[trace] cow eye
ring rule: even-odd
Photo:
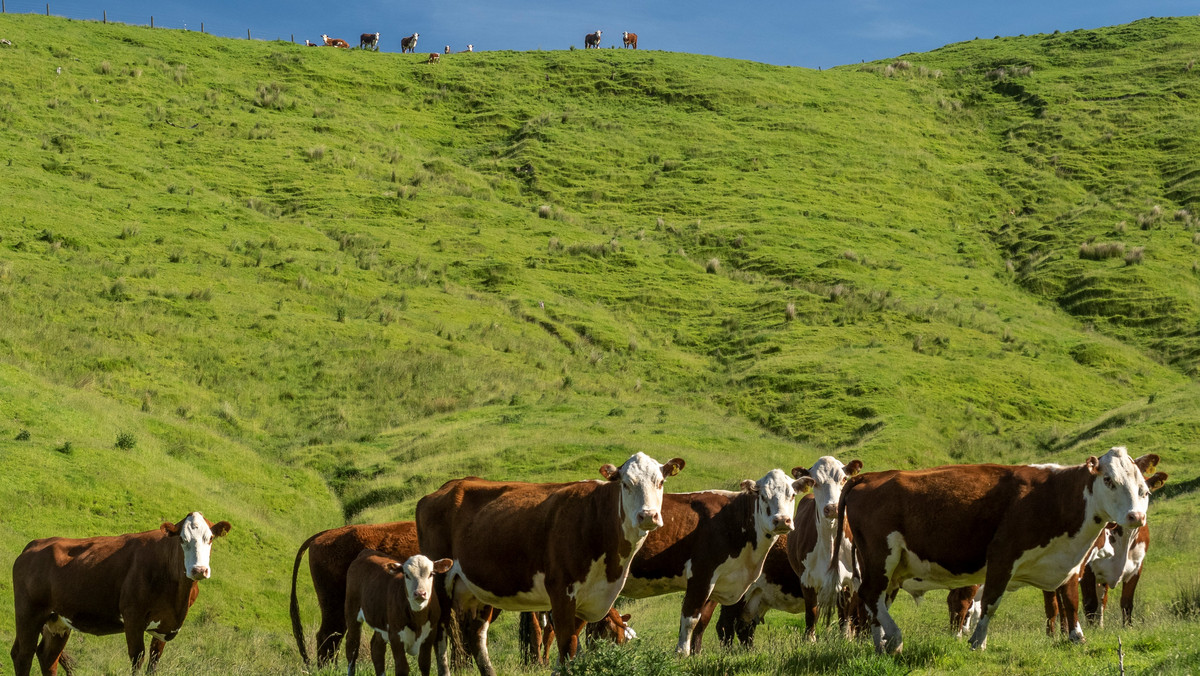
[[[1106,476],[1105,475],[1104,480],[1105,485],[1109,488],[1114,488],[1115,485],[1111,477]]]

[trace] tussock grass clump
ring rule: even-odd
[[[540,218],[547,219],[551,217],[553,210],[551,205],[547,205],[543,204],[545,205],[540,205],[537,209],[537,213]]]
[[[310,148],[306,152],[306,156],[309,161],[318,161],[324,158],[326,151],[326,147],[322,145],[320,145]]]
[[[1200,232],[1195,232],[1197,233],[1193,233],[1192,242],[1193,244],[1200,245]]]
[[[1191,213],[1186,209],[1179,209],[1174,213],[1174,217],[1176,221],[1186,222],[1189,220]]]
[[[109,61],[105,60],[98,65],[96,72],[102,75],[109,75],[112,71],[112,67]]]
[[[1125,255],[1124,260],[1126,265],[1142,264],[1144,256],[1144,247],[1132,247]]]
[[[785,307],[785,319],[790,322],[795,320],[797,316],[797,312],[796,307],[794,302],[788,302]]]
[[[1173,615],[1186,620],[1193,620],[1200,619],[1200,579],[1195,579],[1189,582],[1185,582],[1174,591],[1168,606]]]
[[[213,295],[211,288],[206,288],[204,289],[195,289],[189,292],[187,296],[188,301],[189,300],[210,301]]]
[[[1125,243],[1121,242],[1108,242],[1104,243],[1084,243],[1079,246],[1079,258],[1087,260],[1101,260],[1123,256],[1125,252]]]
[[[685,674],[682,662],[661,649],[656,649],[641,641],[620,646],[607,642],[594,643],[585,651],[580,652],[577,657],[562,664],[559,673],[563,676],[625,676],[629,674],[638,674],[642,676],[672,676]]]
[[[708,260],[705,266],[705,269],[708,274],[715,274],[719,273],[720,269],[720,260],[714,257]]]
[[[285,95],[287,87],[277,82],[265,83],[261,83],[257,86],[255,95],[253,99],[253,104],[260,108],[275,110],[285,110],[294,107],[294,103],[290,101]]]

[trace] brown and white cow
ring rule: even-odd
[[[717,635],[723,646],[732,647],[735,641],[747,648],[753,647],[755,630],[762,621],[768,610],[774,609],[793,614],[803,613],[805,609],[805,598],[800,582],[788,559],[787,549],[790,539],[796,534],[792,533],[781,535],[772,546],[766,557],[761,574],[738,603],[722,605],[716,624]],[[803,502],[810,499],[806,496],[797,502]]]
[[[815,640],[815,627],[820,607],[832,608],[837,607],[844,633],[849,631],[849,605],[854,575],[854,563],[852,559],[852,536],[849,522],[837,522],[837,511],[843,488],[849,479],[861,471],[863,464],[859,459],[844,464],[831,456],[825,456],[818,459],[811,468],[795,467],[792,472],[795,477],[809,476],[814,481],[813,500],[801,500],[796,507],[796,531],[789,539],[788,558],[801,583],[805,597],[806,639]],[[840,552],[831,572],[830,564],[835,548]]]
[[[415,53],[415,49],[419,36],[418,32],[403,38],[401,40],[402,53],[408,52]]]
[[[370,48],[376,51],[379,49],[379,44],[380,32],[374,33],[363,33],[360,37],[360,48],[363,49]]]
[[[348,569],[357,556],[365,549],[377,550],[388,556],[401,561],[419,553],[415,521],[401,521],[389,523],[368,525],[349,525],[320,532],[307,539],[300,547],[296,555],[293,569],[290,606],[291,622],[298,649],[306,667],[310,663],[304,639],[297,594],[297,576],[305,551],[309,551],[309,569],[320,611],[321,621],[316,633],[317,666],[324,666],[337,656],[340,641],[346,630],[344,614]]]
[[[428,56],[426,63],[438,63],[440,60],[440,54],[436,52],[431,52]]]
[[[1114,447],[1099,458],[1090,457],[1081,465],[1065,467],[1054,465],[958,465],[911,471],[891,471],[860,474],[846,484],[839,507],[839,523],[848,511],[855,516],[850,522],[861,570],[860,594],[879,652],[899,652],[902,648],[902,633],[888,612],[889,599],[906,579],[920,579],[925,585],[955,588],[983,582],[981,616],[969,642],[973,649],[985,649],[988,627],[1006,588],[1027,585],[1050,591],[1063,584],[1078,566],[1107,521],[1129,527],[1140,527],[1145,521],[1149,490],[1138,466],[1123,447]]]
[[[78,539],[55,537],[31,541],[13,563],[13,585],[16,637],[11,652],[16,676],[28,676],[36,655],[43,674],[55,674],[64,648],[73,630],[96,635],[124,633],[134,672],[140,668],[146,655],[144,633],[152,636],[147,670],[152,672],[167,642],[176,636],[198,594],[197,581],[211,577],[210,558],[213,539],[227,534],[232,527],[225,521],[213,524],[195,511],[177,523],[163,523],[157,530],[113,536],[101,536]]]
[[[602,32],[601,30],[597,30],[593,33],[590,33],[585,36],[585,49],[592,48],[598,49]]]
[[[349,44],[345,40],[338,38],[330,38],[328,35],[322,34],[322,38],[326,46],[342,48],[349,48]]]
[[[518,639],[522,652],[522,663],[527,664],[549,665],[549,648],[555,639],[554,625],[549,613],[543,612],[521,612],[519,618]],[[622,614],[613,607],[601,621],[588,623],[586,627],[586,637],[588,641],[607,640],[619,645],[636,638],[636,633],[628,623],[631,618],[631,614]]]
[[[632,47],[635,51],[638,47],[638,37],[636,33],[624,32],[622,34],[623,44],[623,48],[628,48]]]
[[[604,480],[552,484],[492,481],[472,477],[450,481],[417,502],[416,517],[421,552],[432,558],[451,558],[456,561],[446,580],[453,600],[474,621],[468,626],[467,646],[484,676],[495,674],[487,652],[487,635],[490,613],[478,611],[483,605],[514,611],[550,610],[556,627],[560,660],[575,656],[584,623],[603,619],[624,586],[631,562],[650,533],[662,525],[663,479],[678,473],[686,464],[678,457],[662,465],[639,451],[618,468],[608,463],[599,469]],[[448,670],[447,641],[439,641],[439,669]]]
[[[662,505],[664,526],[651,533],[633,561],[622,595],[631,598],[644,598],[679,591],[684,591],[676,652],[684,656],[700,649],[703,630],[697,631],[713,608],[708,603],[735,604],[760,574],[766,557],[777,537],[791,531],[797,493],[811,488],[813,480],[805,477],[795,481],[776,468],[757,481],[744,480],[738,492],[717,490],[664,495]]]
[[[420,673],[424,676],[429,674],[433,648],[440,622],[441,608],[434,587],[435,574],[445,574],[454,562],[449,559],[432,560],[419,554],[408,558],[402,563],[378,551],[369,549],[361,551],[348,569],[344,619],[347,627],[345,649],[349,676],[354,676],[360,641],[361,623],[365,623],[371,633],[370,650],[376,676],[384,676],[386,646],[391,645],[397,676],[407,676],[409,670],[406,654],[416,656]]]

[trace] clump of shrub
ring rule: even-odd
[[[64,455],[72,455],[74,451],[73,443],[69,441],[65,441],[59,446],[55,448],[56,451]]]
[[[1125,252],[1125,244],[1122,242],[1106,242],[1104,243],[1084,243],[1080,245],[1079,252],[1079,258],[1087,260],[1101,260],[1123,256]]]
[[[122,432],[117,435],[115,446],[118,449],[127,451],[132,450],[136,445],[136,438],[132,433]]]
[[[16,435],[15,440],[18,441],[27,441],[31,439],[31,434],[28,429],[23,429]]]
[[[642,676],[675,676],[685,674],[683,663],[664,651],[639,642],[620,646],[604,641],[592,644],[586,651],[581,651],[577,657],[562,664],[559,673],[563,676],[612,676],[634,674]]]

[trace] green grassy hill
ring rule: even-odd
[[[311,532],[346,522],[410,517],[417,497],[463,473],[514,479],[583,479],[639,450],[689,461],[669,490],[721,487],[830,454],[862,458],[868,470],[959,462],[1077,462],[1114,444],[1160,454],[1172,480],[1155,505],[1156,547],[1140,593],[1150,618],[1132,665],[1194,671],[1200,659],[1172,638],[1197,626],[1173,619],[1166,606],[1196,580],[1193,513],[1200,465],[1200,111],[1200,19],[1150,19],[1111,29],[967,42],[891,61],[817,72],[686,54],[624,50],[454,54],[431,66],[417,56],[322,49],[24,15],[0,15],[0,92],[0,374],[0,561],[9,562],[32,537],[144,530],[195,509],[234,523],[186,633],[198,652],[214,634],[239,644],[228,673],[295,670],[284,601],[294,548]],[[1040,668],[1020,662],[1037,637],[1039,598],[1019,595],[998,618],[986,661],[948,638],[899,666],[921,670]],[[778,659],[701,658],[694,673],[765,673],[836,668],[782,653]],[[638,631],[665,646],[678,625],[672,600],[639,604]],[[1116,633],[1040,664],[1091,672]],[[95,639],[73,649],[121,671],[120,640]],[[0,638],[11,633],[11,581],[0,575]],[[784,638],[795,619],[774,617],[770,628]],[[933,602],[918,613],[940,629]],[[900,668],[858,653],[870,668]]]

